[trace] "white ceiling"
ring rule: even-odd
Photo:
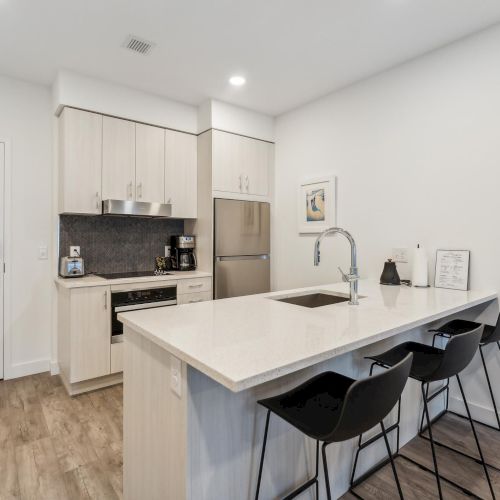
[[[219,99],[273,115],[279,114],[303,103],[500,21],[500,1],[494,0],[134,0],[0,0],[0,73],[50,85],[60,67],[196,105],[208,98]],[[156,46],[148,57],[131,53],[120,47],[129,33],[154,41]],[[231,74],[241,74],[247,78],[247,86],[232,89],[226,81]]]

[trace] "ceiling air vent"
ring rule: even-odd
[[[153,43],[135,36],[133,35],[129,35],[126,40],[123,46],[128,49],[135,52],[139,53],[143,55],[147,55],[150,52],[154,45]]]

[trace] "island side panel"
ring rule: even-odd
[[[125,326],[124,374],[124,500],[146,499],[151,500],[163,500],[167,499],[186,500],[187,496],[186,489],[187,399],[186,366],[183,362],[181,366],[181,398],[171,388],[171,355],[164,350],[129,328]]]
[[[250,500],[254,498],[265,424],[266,410],[257,404],[258,400],[287,391],[317,374],[332,370],[354,378],[367,377],[370,364],[363,356],[386,350],[403,341],[429,341],[426,328],[416,328],[358,350],[334,358],[297,372],[238,393],[234,393],[190,366],[187,367],[188,395],[188,446],[189,500]],[[261,498],[266,499],[282,497],[314,475],[315,455],[315,442],[293,428],[277,416],[272,415],[270,424],[261,489]],[[340,443],[334,443],[327,448],[327,452],[333,496],[337,499],[348,490],[357,439]],[[401,430],[401,446],[417,435],[421,409],[420,384],[410,380],[403,395]],[[359,460],[357,477],[387,457],[384,442],[380,440],[362,452]],[[434,416],[444,408],[444,398],[435,398],[430,411]],[[326,500],[322,468],[320,462],[320,500]],[[396,421],[397,412],[395,407],[385,420],[387,426]],[[306,500],[315,500],[315,492],[313,487],[301,496]],[[391,433],[389,438],[394,451],[396,443],[395,433]],[[364,434],[364,441],[380,429],[376,428]]]

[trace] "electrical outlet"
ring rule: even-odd
[[[80,257],[80,246],[70,246],[70,252],[69,256],[72,257]]]
[[[393,248],[392,252],[393,260],[394,262],[401,263],[408,263],[408,248]]]
[[[39,260],[44,260],[48,259],[48,247],[43,245],[39,247],[39,251],[38,256]]]
[[[170,359],[171,365],[170,369],[171,373],[171,389],[177,396],[182,397],[182,383],[181,364],[181,360],[170,354]]]

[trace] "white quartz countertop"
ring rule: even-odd
[[[383,286],[374,281],[362,280],[359,284],[360,301],[358,306],[351,306],[347,302],[315,308],[308,308],[268,299],[313,290],[348,292],[348,286],[343,283],[169,307],[123,313],[117,316],[123,323],[211,378],[235,392],[252,387],[411,329],[497,298],[497,291],[461,291],[433,288],[416,288]]]
[[[97,286],[108,285],[151,282],[160,281],[168,281],[193,278],[212,277],[211,273],[200,271],[171,271],[170,275],[155,276],[151,275],[149,276],[115,279],[107,279],[94,275],[90,275],[79,278],[65,278],[59,277],[55,278],[56,284],[64,288],[76,288]]]

